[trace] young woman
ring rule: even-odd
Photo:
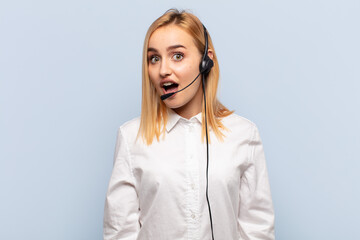
[[[254,239],[269,240],[274,239],[274,215],[263,149],[257,128],[252,122],[231,112],[218,101],[216,95],[219,77],[219,67],[212,41],[205,28],[195,15],[185,12],[181,12],[171,9],[154,22],[150,27],[145,38],[143,54],[142,105],[141,117],[127,122],[119,128],[113,170],[109,185],[105,206],[104,223],[104,240],[111,240],[207,240],[211,239],[224,240]],[[177,93],[162,99],[163,94]]]

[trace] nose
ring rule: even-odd
[[[161,77],[165,77],[171,75],[171,68],[168,61],[167,60],[163,60],[162,62],[161,60],[160,71],[160,75]]]

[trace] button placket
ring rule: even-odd
[[[199,194],[197,185],[199,181],[199,169],[198,162],[196,159],[196,154],[197,148],[199,144],[200,139],[198,139],[198,136],[195,131],[194,124],[187,122],[185,128],[186,126],[186,151],[185,155],[186,159],[185,158],[187,173],[187,193],[186,193],[188,216],[188,232],[191,237],[190,239],[199,239],[199,235],[200,223],[198,218],[199,214]]]

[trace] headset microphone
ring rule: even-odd
[[[175,93],[170,93],[162,95],[161,96],[161,100],[164,100],[170,97],[177,92],[173,92]]]
[[[161,95],[161,100],[164,100],[170,97],[176,93],[177,93],[184,90],[185,89],[195,82],[200,75],[202,73],[200,72],[194,80],[189,84],[185,87],[180,90],[170,93],[166,93],[168,94]]]

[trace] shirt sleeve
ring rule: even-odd
[[[253,136],[249,143],[249,161],[246,168],[241,177],[240,196],[240,203],[238,217],[238,221],[241,239],[250,240],[275,240],[274,229],[274,213],[266,165],[263,147],[257,127],[253,126]]]
[[[105,204],[103,228],[103,236],[104,240],[136,240],[140,227],[139,220],[139,201],[135,186],[135,180],[130,162],[130,153],[126,142],[120,127],[119,129],[116,144],[113,169],[108,188]]]

